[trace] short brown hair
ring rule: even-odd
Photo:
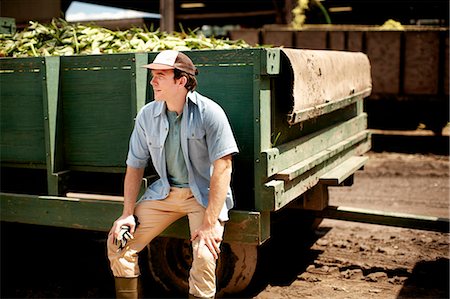
[[[188,73],[184,71],[182,71],[178,69],[174,69],[174,79],[179,79],[184,76],[185,77],[187,78],[187,83],[185,84],[185,88],[189,91],[193,91],[197,86],[197,81],[196,76]]]

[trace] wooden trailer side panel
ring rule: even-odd
[[[31,167],[45,168],[46,158],[43,97],[43,91],[45,84],[45,65],[42,58],[29,58],[18,60],[0,60],[0,87],[2,98],[0,102],[1,112],[1,135],[0,133],[1,146],[0,151],[2,164],[12,164],[17,166],[24,165]]]

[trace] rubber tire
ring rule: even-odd
[[[148,247],[148,261],[149,271],[154,280],[164,289],[169,292],[183,294],[188,294],[188,281],[189,271],[192,261],[192,255],[191,242],[188,240],[172,238],[160,237],[153,240]],[[218,296],[233,294],[237,294],[245,290],[249,285],[255,272],[258,258],[257,246],[253,245],[237,243],[223,243],[221,246],[221,254],[217,264],[216,271]]]

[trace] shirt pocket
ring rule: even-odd
[[[150,154],[153,164],[161,158],[162,149],[162,145],[160,140],[160,136],[149,136],[148,141],[148,146]]]
[[[148,139],[148,144],[149,148],[161,148],[162,146],[160,140],[160,136],[149,136]]]
[[[205,136],[205,130],[201,128],[192,128],[188,130],[187,138],[190,139],[194,140],[203,139]]]
[[[206,133],[204,129],[198,128],[194,128],[189,130],[187,138],[189,150],[189,157],[192,163],[196,165],[200,163],[201,164],[205,163],[205,161],[209,161],[209,155],[205,135]]]

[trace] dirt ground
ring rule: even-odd
[[[291,298],[347,298],[351,299],[370,298],[449,298],[449,234],[442,233],[326,219],[317,229],[310,249],[302,260],[297,262],[297,269],[304,270],[281,280],[276,278],[284,270],[275,268],[272,280],[266,288],[253,297],[256,299]],[[336,206],[345,206],[449,218],[449,165],[448,156],[387,153],[370,153],[364,170],[356,173],[354,185],[350,187],[334,187],[330,189],[330,204]]]
[[[288,231],[292,236],[271,249],[265,252],[268,262],[257,287],[246,298],[263,299],[294,298],[347,298],[351,299],[370,298],[388,299],[399,298],[449,298],[449,234],[418,230],[333,220],[324,220],[317,230],[299,238],[302,233],[296,230]],[[105,233],[87,232],[57,228],[31,227],[25,225],[2,223],[1,278],[1,298],[113,298],[114,288],[105,253]],[[443,217],[449,218],[449,156],[371,152],[365,169],[356,174],[354,186],[330,189],[330,205],[346,206]],[[154,298],[170,297],[170,294],[158,293],[157,288],[149,284],[146,291]]]

